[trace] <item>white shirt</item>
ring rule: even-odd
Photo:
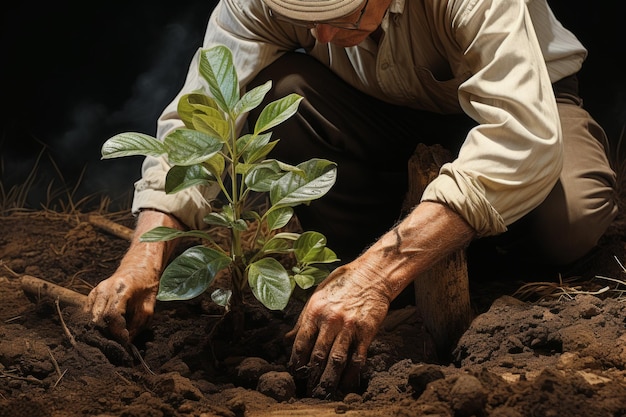
[[[384,34],[379,44],[369,38],[357,46],[346,48],[318,43],[308,30],[271,19],[262,0],[222,0],[213,11],[208,24],[202,48],[225,45],[232,51],[242,90],[257,73],[286,52],[301,49],[326,65],[354,87],[389,103],[440,113],[466,113],[479,124],[467,134],[457,159],[443,167],[441,173],[424,191],[423,200],[436,201],[446,204],[468,221],[480,235],[492,235],[505,231],[507,226],[526,214],[542,202],[558,179],[562,164],[561,129],[551,83],[579,71],[587,52],[577,39],[557,21],[545,0],[393,0],[382,24]],[[141,180],[137,182],[133,209],[154,208],[173,214],[190,227],[203,228],[202,218],[211,210],[203,204],[217,193],[215,188],[191,189],[172,195],[164,195],[164,179],[168,166],[162,159],[148,158],[144,163]],[[182,124],[175,113],[179,97],[204,85],[197,70],[199,55],[195,54],[183,89],[159,118],[157,136],[161,138]]]

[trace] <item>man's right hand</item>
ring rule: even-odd
[[[130,247],[121,262],[119,267],[113,275],[100,283],[89,293],[85,308],[86,312],[91,313],[92,321],[98,325],[107,329],[113,338],[125,345],[131,342],[137,333],[149,324],[154,311],[160,276],[175,247],[174,241],[164,242],[140,242],[141,235],[157,226],[164,226],[182,229],[182,225],[173,216],[155,211],[141,211]]]
[[[119,268],[112,276],[98,284],[89,294],[85,308],[86,312],[91,312],[93,322],[99,326],[107,329],[112,337],[124,345],[128,344],[141,329],[148,325],[153,314],[159,282],[159,275],[153,276],[152,271],[143,271],[132,268]]]

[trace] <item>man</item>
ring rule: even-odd
[[[295,92],[305,97],[296,116],[274,130],[280,141],[272,156],[292,163],[319,156],[338,163],[338,180],[329,194],[297,213],[304,226],[327,234],[329,245],[345,260],[311,296],[290,336],[294,338],[291,365],[295,372],[305,371],[315,386],[314,396],[326,396],[341,383],[347,390],[355,380],[370,345],[391,303],[413,279],[449,253],[483,236],[509,235],[508,226],[522,225],[522,251],[546,263],[567,264],[589,252],[616,215],[615,176],[606,158],[604,132],[581,106],[576,76],[586,56],[586,49],[558,22],[544,0],[229,0],[222,0],[211,15],[203,46],[225,45],[231,49],[243,89],[273,80],[272,98]],[[162,159],[146,158],[136,192],[132,212],[139,213],[135,237],[117,272],[90,292],[88,306],[95,321],[104,322],[118,339],[129,340],[147,323],[153,312],[159,277],[173,249],[171,242],[139,243],[138,236],[156,226],[200,228],[206,211],[201,202],[215,196],[212,189],[192,189],[173,195],[164,195],[164,177],[168,167]],[[396,224],[406,187],[407,161],[418,142],[442,144],[458,153],[426,190],[420,204]],[[176,115],[177,97],[165,110],[158,123],[158,138],[183,124]],[[200,87],[196,54],[181,94]]]

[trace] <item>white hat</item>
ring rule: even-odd
[[[354,12],[363,4],[363,0],[263,0],[273,11],[279,14],[292,19],[315,22],[329,21],[346,16]]]

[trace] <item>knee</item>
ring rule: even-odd
[[[558,216],[554,215],[549,215],[542,219],[535,222],[533,226],[534,241],[542,257],[546,263],[553,265],[566,265],[576,261],[587,254],[598,245],[599,241],[617,215],[618,208],[617,199],[611,196],[607,196],[604,198],[587,201],[588,204],[575,210],[570,210]]]
[[[558,266],[570,264],[582,258],[596,247],[601,237],[605,233],[607,227],[600,227],[596,224],[591,225],[589,221],[581,221],[577,224],[571,225],[565,230],[562,229],[544,234],[538,244],[541,256],[546,264]]]

